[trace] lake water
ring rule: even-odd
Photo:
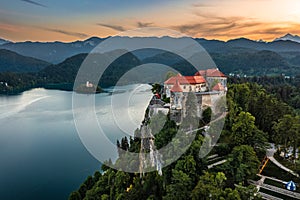
[[[0,96],[0,199],[6,200],[23,199],[29,200],[35,199],[52,200],[67,199],[70,192],[78,188],[88,175],[92,175],[95,171],[100,169],[101,163],[92,156],[89,153],[81,142],[76,130],[73,118],[72,105],[72,92],[40,89],[34,89],[15,96]],[[128,123],[127,130],[134,131],[139,125],[143,118],[145,110],[151,97],[150,85],[132,85],[118,88],[122,92],[112,95],[108,93],[97,94],[95,97],[95,108],[98,119],[104,125],[103,129],[108,133],[107,137],[115,143],[117,139],[125,136],[122,130],[117,126],[111,111],[111,97],[118,98],[124,98],[124,95],[130,96],[129,108],[124,107],[124,112],[130,112],[131,120],[134,123]],[[118,120],[128,121],[120,115]],[[86,94],[81,97],[85,98]]]

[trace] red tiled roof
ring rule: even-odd
[[[207,81],[201,76],[183,76],[179,74],[177,76],[169,78],[166,82],[165,80],[165,84],[173,85],[177,82],[181,85],[186,84],[188,85],[205,83]]]
[[[208,69],[206,70],[201,70],[197,72],[196,72],[195,76],[199,76],[200,75],[206,77],[204,76],[209,77],[226,77],[222,72],[217,69]]]
[[[218,83],[211,89],[214,91],[224,91],[225,90],[224,86],[220,83]]]
[[[177,80],[176,83],[174,85],[171,89],[172,92],[183,92],[183,91],[178,82]]]

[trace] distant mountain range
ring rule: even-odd
[[[63,61],[67,58],[81,53],[86,53],[90,52],[93,48],[106,38],[101,38],[93,37],[83,41],[77,41],[69,43],[59,42],[33,42],[29,41],[12,43],[14,42],[3,42],[2,46],[0,40],[0,49],[6,49],[17,53],[26,56],[32,57],[49,62],[55,64],[59,63]]]
[[[0,45],[6,44],[11,42],[7,40],[6,40],[0,38]]]
[[[8,91],[5,87],[0,93],[13,93],[36,87],[42,87],[58,89],[72,90],[74,81],[78,70],[88,54],[100,43],[107,38],[101,38],[93,37],[86,40],[68,43],[58,42],[21,42],[15,43],[4,40],[0,40],[0,82],[7,82],[11,87]],[[300,74],[300,43],[294,41],[299,37],[288,34],[271,42],[255,41],[244,38],[230,40],[226,42],[217,40],[208,40],[201,38],[194,39],[207,50],[220,70],[227,74],[237,74],[251,76],[274,75],[283,73],[292,76]],[[169,66],[185,75],[189,75],[195,73],[195,68],[184,59],[170,52],[154,49],[144,49],[127,53],[112,63],[110,68],[105,71],[99,83],[100,86],[105,87],[114,85],[124,73],[128,72],[132,67],[150,63],[157,63]],[[137,70],[132,73],[130,78],[122,80],[124,84],[128,80],[132,80],[136,77],[141,77],[143,82],[147,81],[151,82],[152,78],[158,78],[163,81],[166,69],[151,69],[147,71]],[[95,68],[102,59],[112,54],[97,54],[95,56]],[[82,82],[89,80],[87,75]],[[175,38],[165,37],[171,41]],[[148,74],[142,78],[140,74]],[[196,53],[190,57],[197,57]],[[127,38],[130,43],[131,38]],[[213,67],[211,66],[202,66],[205,67]]]
[[[31,57],[46,61],[53,64],[57,64],[72,56],[82,53],[88,53],[94,48],[101,42],[107,38],[93,37],[83,41],[77,41],[69,43],[59,42],[17,42],[15,43],[0,39],[0,49],[6,49],[17,53],[22,55]],[[272,42],[266,42],[250,40],[245,38],[234,39],[226,42],[217,40],[208,40],[201,38],[194,38],[200,44],[210,53],[234,53],[244,51],[244,52],[265,50],[272,51],[280,53],[285,52],[300,52],[300,41],[299,36],[288,34],[284,36],[276,39]],[[140,60],[154,55],[160,53],[152,50],[152,52],[148,51],[143,53],[141,51],[137,56]]]
[[[289,33],[287,34],[286,35],[275,39],[274,41],[291,41],[295,42],[300,43],[300,37],[297,35],[293,35]]]

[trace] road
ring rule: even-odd
[[[275,145],[271,145],[272,147],[271,149],[267,149],[266,154],[266,155],[269,159],[271,161],[277,166],[283,170],[287,172],[292,174],[293,175],[297,177],[299,177],[299,174],[298,174],[290,169],[288,169],[288,168],[284,166],[280,163],[273,157],[275,152],[277,151],[275,147],[273,146]]]

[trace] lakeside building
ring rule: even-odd
[[[182,110],[185,110],[186,99],[188,93],[194,93],[196,97],[197,103],[197,112],[200,117],[202,112],[206,107],[211,107],[212,111],[215,112],[215,102],[216,102],[226,95],[227,89],[227,78],[220,70],[216,68],[214,69],[210,69],[198,71],[194,76],[183,76],[180,74],[170,78],[164,82],[164,92],[166,97],[170,98],[170,112],[176,122],[180,122],[182,117]]]

